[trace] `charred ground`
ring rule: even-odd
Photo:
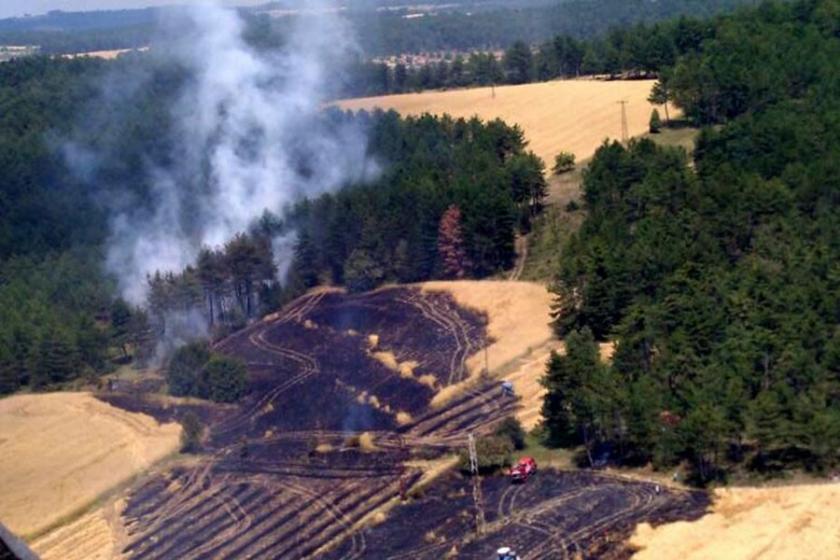
[[[238,406],[197,405],[165,408],[141,394],[118,393],[102,396],[111,403],[169,420],[192,408],[210,426],[205,450],[191,466],[180,466],[141,482],[131,493],[123,514],[130,540],[124,551],[132,559],[171,558],[257,558],[322,556],[330,558],[437,557],[455,547],[464,558],[484,558],[501,543],[520,547],[529,559],[581,552],[585,556],[623,550],[621,543],[639,520],[655,522],[700,515],[707,505],[703,496],[669,492],[655,493],[653,486],[587,473],[542,473],[530,484],[514,487],[501,477],[483,481],[490,533],[479,540],[472,539],[472,504],[467,482],[454,473],[425,492],[413,491],[424,472],[405,463],[412,458],[432,458],[464,445],[467,432],[484,432],[516,409],[516,400],[500,397],[497,384],[484,380],[439,409],[428,406],[437,388],[462,381],[467,375],[466,359],[487,344],[485,316],[459,307],[448,295],[407,288],[390,288],[359,296],[326,291],[306,295],[280,312],[218,343],[216,349],[247,361],[251,382],[248,394]],[[410,503],[393,511],[383,525],[363,530],[360,522],[369,514],[400,496],[412,495]],[[397,371],[372,354],[386,351],[399,363],[412,363],[410,371]]]

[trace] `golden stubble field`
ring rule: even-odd
[[[666,558],[678,558],[682,560],[790,560],[794,559],[827,560],[840,558],[840,523],[836,514],[840,506],[840,484],[827,484],[778,487],[718,489],[715,493],[715,503],[711,513],[694,522],[680,522],[653,528],[646,524],[639,526],[630,543],[639,549],[633,560],[650,560]]]
[[[626,110],[629,136],[636,136],[647,132],[650,114],[654,107],[647,100],[655,80],[609,81],[579,79],[496,87],[494,96],[490,87],[404,94],[343,100],[337,103],[343,109],[393,109],[403,114],[416,115],[425,113],[440,114],[469,118],[475,115],[485,120],[500,118],[509,124],[518,124],[523,130],[530,147],[550,167],[559,151],[572,151],[579,161],[590,157],[606,138],[621,139],[621,100],[627,100]],[[678,111],[671,109],[672,118]]]
[[[449,293],[459,305],[486,313],[488,320],[487,333],[493,342],[488,348],[486,356],[490,372],[495,378],[511,381],[522,400],[517,416],[527,429],[533,428],[539,421],[544,389],[539,382],[545,371],[545,365],[552,350],[560,349],[563,345],[553,337],[551,325],[551,305],[553,297],[543,284],[521,281],[434,281],[420,284],[423,291],[441,291]],[[467,381],[441,389],[432,401],[432,406],[441,405],[459,394],[477,380],[485,365],[485,353],[481,350],[466,361],[472,375]]]
[[[30,538],[84,511],[100,497],[178,449],[181,428],[175,423],[161,425],[149,416],[123,411],[98,400],[88,393],[53,393],[47,394],[13,396],[0,400],[0,518],[7,527],[18,535]]]

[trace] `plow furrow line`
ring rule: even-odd
[[[300,557],[289,542],[294,540],[296,534],[304,527],[321,526],[326,516],[326,523],[333,521],[343,524],[342,515],[337,507],[346,500],[354,500],[356,492],[354,486],[331,503],[327,502],[325,498],[290,482],[284,481],[277,486],[299,498],[295,502],[299,508],[262,531],[249,542],[228,553],[227,557],[274,558],[265,552],[276,546],[284,546],[283,554],[292,557]],[[301,509],[303,503],[308,505]],[[313,507],[313,503],[318,507]]]
[[[592,539],[600,532],[605,532],[610,527],[616,525],[625,519],[636,516],[640,516],[658,506],[653,503],[653,496],[647,491],[633,494],[631,503],[609,515],[603,516],[589,526],[574,531],[567,535],[566,540],[579,550],[581,542]],[[553,558],[550,543],[543,543],[529,552],[528,560],[540,560],[544,558]]]
[[[131,552],[135,558],[144,558],[148,552],[154,550],[163,539],[181,529],[185,526],[189,527],[192,519],[198,515],[211,511],[216,512],[216,507],[214,502],[218,495],[226,493],[229,489],[219,486],[213,489],[214,491],[208,495],[204,494],[198,495],[190,502],[191,506],[184,511],[177,513],[178,517],[170,523],[165,523],[160,519],[156,519],[149,530],[142,532],[139,537],[127,546],[125,550]],[[168,516],[167,520],[173,516]]]
[[[220,428],[214,429],[214,436],[226,434],[244,425],[252,419],[265,407],[286,391],[321,371],[317,362],[311,357],[295,351],[275,345],[264,339],[265,330],[261,330],[250,335],[249,340],[257,347],[292,361],[301,366],[300,372],[276,386],[246,410],[233,419],[227,422]]]
[[[464,378],[466,360],[472,346],[465,328],[460,319],[446,314],[434,305],[423,298],[416,295],[410,298],[396,300],[411,305],[418,309],[422,315],[449,332],[456,344],[456,348],[451,357],[447,382],[450,385]]]
[[[245,486],[245,492],[238,497],[231,495],[231,500],[235,502],[237,508],[242,510],[241,517],[229,515],[227,511],[217,508],[212,499],[207,501],[209,508],[198,522],[193,523],[190,519],[173,527],[171,536],[175,537],[178,530],[189,529],[190,534],[197,535],[210,534],[209,540],[205,540],[197,550],[189,548],[194,544],[194,540],[172,538],[167,540],[158,539],[155,545],[144,550],[138,558],[143,557],[164,559],[169,558],[181,557],[187,552],[193,555],[198,554],[198,550],[208,547],[214,542],[229,534],[229,528],[234,527],[238,532],[247,518],[247,514],[244,509],[255,502],[259,504],[261,496],[260,489],[252,486]]]

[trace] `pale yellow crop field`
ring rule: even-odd
[[[654,80],[610,81],[579,79],[496,87],[494,96],[490,87],[456,90],[427,92],[343,100],[337,103],[342,109],[393,109],[403,114],[416,115],[424,113],[443,114],[468,118],[476,115],[484,120],[500,118],[509,124],[517,124],[522,128],[531,149],[551,167],[556,154],[561,151],[572,151],[579,161],[591,157],[605,138],[621,139],[621,100],[625,100],[629,136],[635,136],[647,132],[652,106],[647,100]],[[678,113],[671,107],[671,117]],[[660,113],[664,119],[664,112],[660,107]]]
[[[545,372],[545,365],[551,350],[558,349],[562,344],[554,338],[551,326],[551,304],[554,298],[543,284],[520,281],[485,281],[433,281],[420,284],[422,291],[441,291],[449,293],[460,306],[486,313],[488,319],[487,332],[492,341],[486,352],[480,351],[469,357],[467,363],[471,376],[464,382],[441,389],[431,402],[433,406],[441,405],[458,395],[478,379],[478,374],[484,369],[486,356],[491,376],[511,381],[521,401],[517,416],[526,428],[531,428],[539,422],[544,389],[538,382]]]
[[[739,488],[716,490],[715,503],[711,513],[694,522],[679,522],[652,528],[646,524],[640,525],[630,543],[640,550],[633,556],[634,560],[677,558],[684,560],[784,560],[795,559],[824,560],[840,558],[840,523],[836,513],[840,507],[840,484],[823,484],[765,488]]]
[[[98,508],[69,523],[51,532],[32,543],[32,549],[43,560],[110,560],[122,557],[116,538],[117,533],[107,518],[103,508]]]
[[[124,411],[98,400],[88,393],[54,393],[48,394],[13,396],[0,401],[0,518],[10,530],[21,536],[31,537],[82,511],[109,490],[129,480],[178,448],[181,428],[175,423],[161,425],[149,416]]]

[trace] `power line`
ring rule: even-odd
[[[473,488],[473,497],[476,510],[476,528],[479,535],[484,534],[485,522],[485,518],[483,508],[483,500],[481,490],[481,484],[478,465],[478,458],[474,436],[471,432],[468,436],[468,445],[470,460],[470,469],[472,474]]]

